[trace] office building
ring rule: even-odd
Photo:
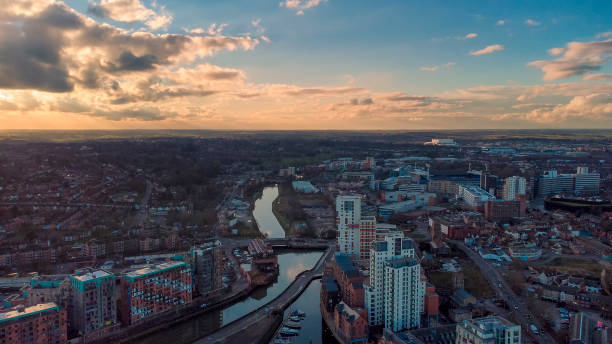
[[[103,270],[98,270],[92,271],[90,270],[70,277],[71,306],[70,311],[70,326],[77,331],[81,336],[88,337],[98,335],[106,328],[112,327],[117,324],[117,315],[115,285],[115,276]]]
[[[463,199],[469,206],[476,209],[483,207],[486,201],[493,199],[496,197],[479,187],[471,186],[458,186],[458,197]]]
[[[599,193],[599,189],[600,177],[599,173],[588,172],[588,168],[584,167],[579,167],[576,174],[557,174],[556,170],[547,171],[544,175],[540,176],[538,180],[538,196],[543,197],[559,194],[573,193],[579,195],[585,194],[590,195]]]
[[[503,199],[509,201],[517,200],[517,196],[522,196],[526,195],[526,187],[527,183],[525,178],[517,176],[513,176],[505,179],[504,183],[503,194]]]
[[[191,270],[188,264],[184,262],[168,262],[154,265],[126,273],[121,279],[121,320],[124,325],[132,325],[140,322],[151,316],[189,303],[192,299],[192,283]]]
[[[66,311],[61,309],[54,303],[44,303],[29,307],[19,306],[14,310],[0,314],[0,343],[5,344],[58,343],[67,343],[67,332]]]
[[[216,240],[194,247],[191,251],[193,264],[194,281],[195,287],[200,295],[206,295],[209,293],[222,287],[222,273],[223,265],[222,246],[220,241]]]
[[[499,343],[510,344],[517,344],[521,343],[521,327],[499,316],[492,316],[488,317],[465,320],[457,325],[456,330],[456,344],[495,344]]]
[[[589,173],[588,167],[578,167],[577,172],[574,176],[575,182],[574,188],[575,194],[580,195],[590,195],[599,194],[600,174],[598,173]]]
[[[390,232],[384,239],[373,242],[370,255],[370,277],[369,284],[365,290],[365,303],[368,316],[368,323],[372,326],[381,326],[396,331],[404,329],[419,327],[421,315],[424,311],[425,282],[421,277],[421,268],[415,253],[414,244],[412,240],[404,238],[402,232]]]

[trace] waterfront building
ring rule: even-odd
[[[222,287],[222,273],[223,265],[222,246],[220,241],[216,240],[199,245],[191,249],[194,276],[193,277],[196,290],[202,295],[205,295]]]
[[[71,295],[70,322],[71,327],[84,337],[88,337],[98,335],[104,330],[117,324],[117,309],[116,305],[117,301],[115,290],[115,276],[111,273],[101,270],[88,270],[70,277],[70,291]]]
[[[43,303],[28,307],[19,306],[15,309],[4,313],[0,313],[0,343],[5,344],[54,343],[67,343],[67,330],[66,311],[61,309],[54,303]]]
[[[488,317],[465,320],[457,325],[456,330],[456,344],[489,344],[500,343],[519,344],[521,341],[521,329],[520,325],[515,324],[499,316],[492,316]]]
[[[382,239],[373,242],[370,255],[370,277],[369,284],[365,290],[365,304],[368,315],[368,322],[370,326],[381,326],[396,331],[404,329],[420,327],[420,316],[424,311],[425,282],[421,277],[421,268],[415,253],[414,242],[404,237],[401,232],[391,232]]]
[[[123,324],[128,326],[141,322],[151,316],[189,303],[192,299],[192,281],[191,270],[188,264],[184,262],[168,262],[150,266],[129,272],[122,276],[121,283],[121,308],[120,313]]]
[[[353,263],[349,255],[341,253],[336,253],[335,258],[332,264],[332,275],[339,288],[339,293],[342,300],[353,308],[364,306],[364,288],[363,284],[367,278],[362,275],[357,267]]]
[[[367,326],[367,322],[357,311],[353,309],[344,302],[341,302],[335,306],[334,317],[335,327],[333,331],[340,341],[344,343],[367,343],[368,335]]]
[[[525,178],[517,176],[513,176],[505,179],[504,183],[503,194],[503,199],[509,201],[516,200],[518,195],[524,196],[526,193],[526,187],[527,183]]]

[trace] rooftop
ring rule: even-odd
[[[14,310],[4,313],[0,313],[0,323],[2,322],[11,320],[51,310],[59,311],[58,306],[54,303],[45,303],[43,304],[39,304],[29,307]]]
[[[125,274],[126,278],[133,280],[139,278],[156,273],[165,271],[173,269],[180,267],[186,266],[186,262],[166,262],[154,265],[150,265],[146,267],[137,270],[131,271]]]
[[[105,278],[113,276],[113,275],[103,270],[97,270],[95,271],[91,271],[80,275],[76,275],[70,276],[73,278],[78,280],[82,282],[85,282],[95,280],[101,278]]]

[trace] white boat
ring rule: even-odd
[[[299,333],[299,331],[295,329],[292,329],[287,327],[283,327],[280,331],[280,334],[283,336],[297,336]]]
[[[301,321],[303,319],[297,316],[291,316],[289,319],[292,321],[297,322]]]
[[[301,324],[298,322],[290,320],[288,320],[284,322],[285,327],[296,329],[301,329]]]

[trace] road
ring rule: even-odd
[[[138,217],[138,225],[143,226],[147,217],[148,209],[148,204],[150,200],[152,189],[152,184],[150,180],[146,180],[146,188],[145,193],[142,198],[140,203]]]
[[[478,266],[489,283],[499,297],[505,300],[508,306],[514,308],[514,317],[520,321],[522,328],[522,336],[526,337],[528,336],[539,343],[554,343],[556,342],[544,329],[541,323],[531,315],[526,305],[512,290],[496,269],[495,269],[478,254],[467,247],[460,241],[448,240],[454,244],[461,250]],[[529,324],[534,324],[541,332],[542,336],[535,336],[529,329]],[[532,319],[527,318],[528,314]]]
[[[248,330],[258,323],[262,323],[270,318],[271,311],[276,310],[281,311],[290,305],[307,287],[313,278],[321,276],[323,272],[325,261],[333,254],[334,250],[330,247],[314,268],[305,272],[298,276],[296,280],[276,298],[253,312],[223,327],[214,333],[194,343],[199,344],[223,343],[236,341],[230,338],[241,334],[240,342],[245,343],[254,340],[252,333]]]

